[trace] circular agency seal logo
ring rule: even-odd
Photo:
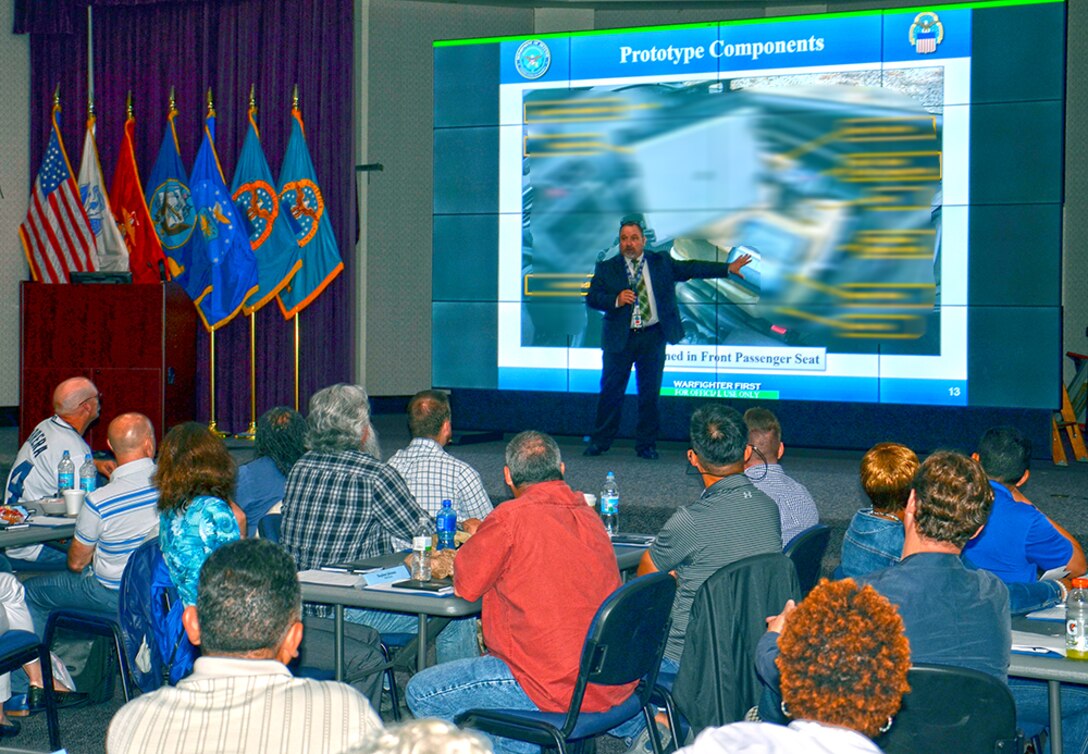
[[[936,52],[938,46],[943,42],[944,32],[944,27],[936,13],[930,12],[922,12],[917,14],[909,30],[908,37],[911,44],[918,54],[930,54]]]
[[[551,61],[550,50],[543,40],[534,39],[523,42],[517,50],[515,57],[515,66],[519,74],[524,78],[532,80],[542,77],[548,71]]]
[[[196,223],[196,217],[189,188],[178,180],[171,178],[159,185],[152,194],[149,210],[155,230],[163,246],[168,249],[176,249],[187,243]]]

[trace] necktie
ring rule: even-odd
[[[651,314],[649,295],[645,282],[645,278],[640,268],[636,287],[637,301],[639,312],[640,323],[643,327],[649,321]]]

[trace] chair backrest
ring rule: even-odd
[[[257,525],[259,534],[262,539],[267,539],[278,544],[280,541],[282,514],[274,514],[270,513],[265,515],[259,520]]]
[[[637,691],[644,696],[643,705],[649,700],[668,636],[670,614],[676,589],[676,580],[669,573],[651,573],[624,584],[604,601],[591,622],[582,651],[578,676],[572,696],[566,727],[573,729],[587,684],[620,685],[639,680],[643,682]]]
[[[130,557],[124,570],[119,591],[119,618],[132,677],[138,687],[144,692],[155,690],[161,686],[166,678],[180,677],[190,669],[198,652],[185,635],[180,622],[181,602],[176,590],[169,579],[157,537],[141,544]]]
[[[761,689],[754,663],[756,645],[766,630],[766,617],[780,612],[788,599],[800,599],[801,594],[795,567],[790,559],[780,552],[748,557],[721,568],[704,583],[696,594],[689,617],[683,652],[673,691],[677,705],[696,731],[744,719],[745,712],[758,702]]]
[[[1013,698],[1006,684],[991,675],[970,669],[947,666],[918,664],[909,669],[908,681],[912,690],[906,695],[889,731],[875,740],[886,754],[904,754],[923,751],[954,751],[958,754],[993,754],[997,752],[1020,752],[1022,741],[1016,727],[1016,712]]]
[[[831,531],[830,527],[822,524],[816,524],[793,537],[784,550],[784,554],[792,560],[796,568],[803,596],[806,595],[816,584],[820,576],[822,561],[829,542]]]

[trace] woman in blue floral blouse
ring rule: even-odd
[[[196,605],[199,570],[209,554],[223,544],[240,539],[246,528],[245,514],[232,502],[236,478],[236,465],[222,441],[205,426],[193,421],[174,426],[166,435],[160,447],[158,465],[154,480],[160,492],[159,508],[160,514],[159,540],[165,562],[185,606]]]

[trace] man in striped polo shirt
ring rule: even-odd
[[[69,548],[67,562],[69,571],[31,579],[26,584],[27,603],[37,632],[42,635],[50,611],[61,608],[75,608],[117,616],[121,576],[129,558],[139,545],[157,531],[158,522],[157,505],[159,494],[151,481],[156,467],[153,459],[156,448],[153,425],[145,415],[127,412],[115,418],[108,427],[107,441],[118,463],[108,484],[89,495],[77,518],[75,536]]]

